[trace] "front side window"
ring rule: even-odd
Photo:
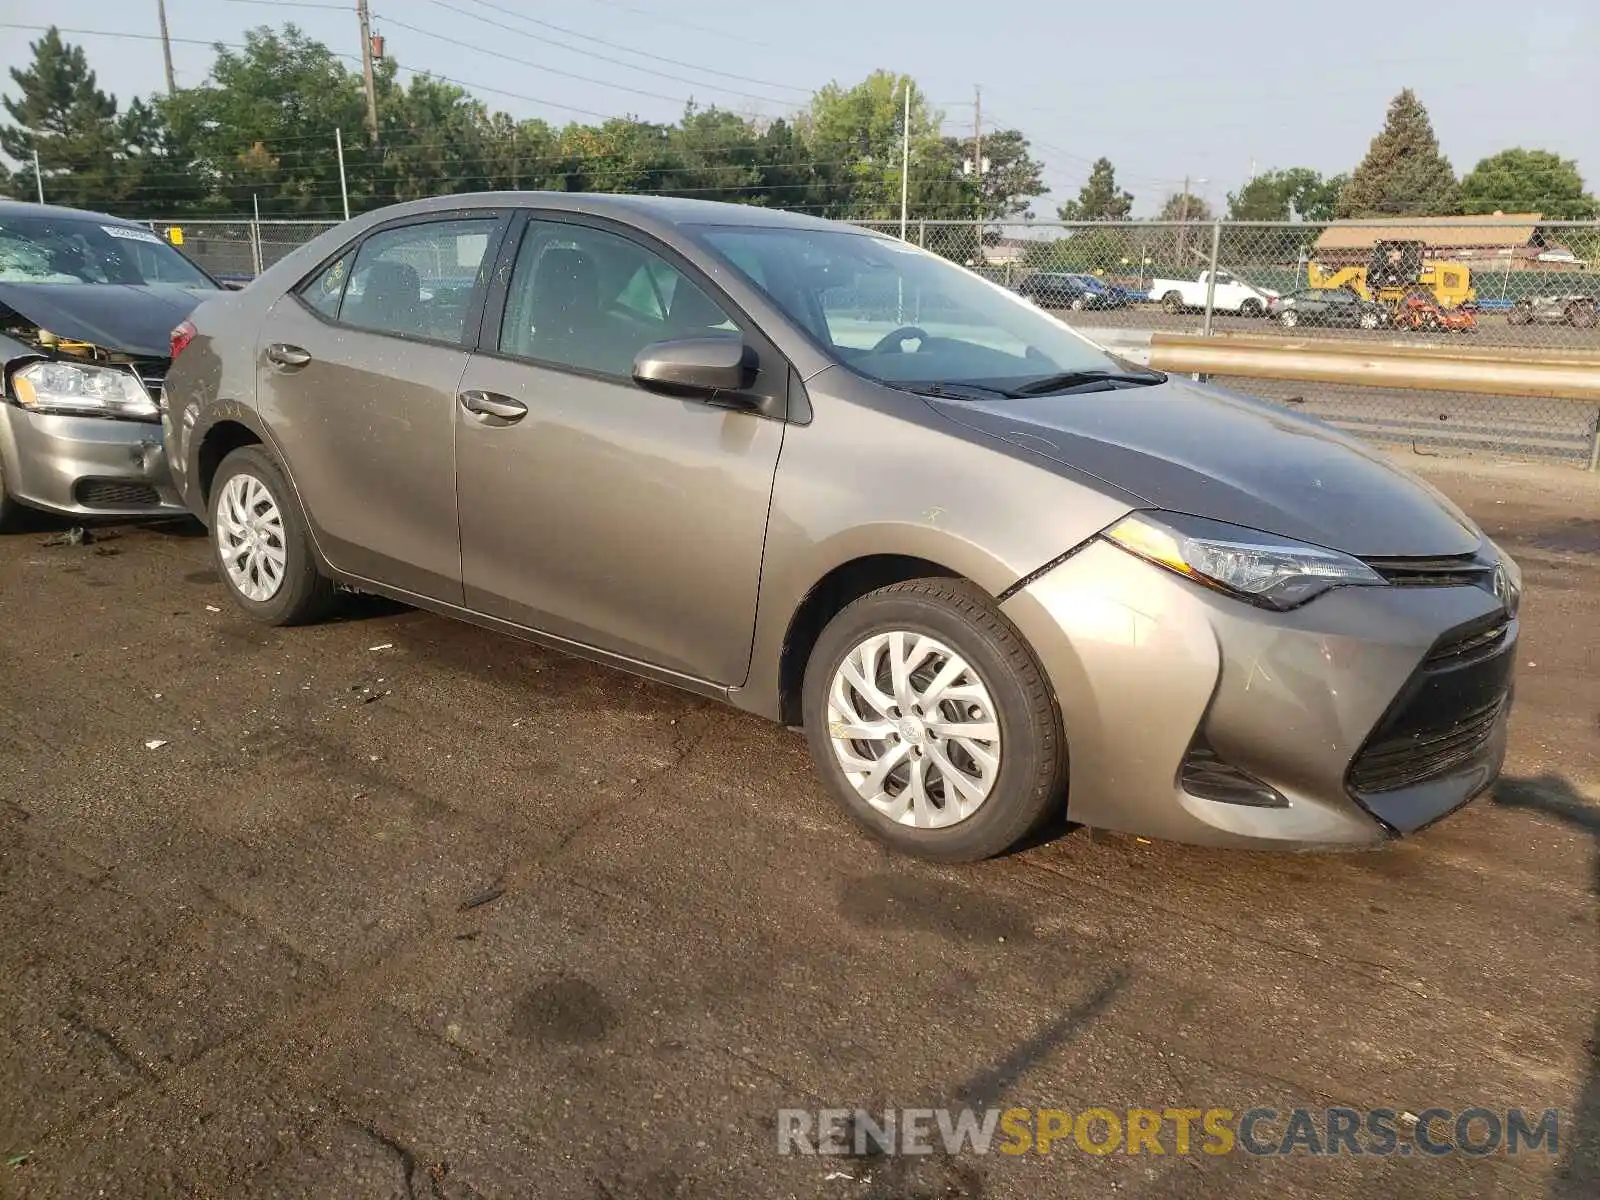
[[[588,226],[533,220],[526,228],[510,282],[498,345],[504,354],[627,378],[639,351],[657,341],[694,336],[738,336],[738,329],[727,313],[698,286],[658,254],[622,236]]]
[[[496,225],[495,218],[485,217],[412,224],[375,233],[362,242],[349,273],[337,312],[340,323],[362,329],[449,342],[461,342],[473,293]]]
[[[696,232],[705,243],[764,290],[785,313],[854,370],[880,382],[914,386],[961,383],[1008,391],[1071,372],[1121,373],[1128,369],[1048,315],[1005,289],[918,247],[863,231],[766,226],[702,226]],[[761,266],[760,280],[745,267],[752,261]]]
[[[355,254],[354,249],[348,250],[335,261],[301,287],[299,294],[308,305],[330,320],[336,318]]]
[[[0,282],[30,284],[107,284],[215,290],[216,284],[166,242],[147,229],[79,217],[50,215],[0,216]]]

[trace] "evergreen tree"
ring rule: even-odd
[[[8,179],[9,193],[22,199],[35,199],[38,189],[32,162],[37,151],[47,202],[79,207],[102,208],[124,201],[135,184],[138,173],[129,169],[129,159],[147,148],[136,142],[151,135],[147,110],[140,106],[126,118],[119,117],[117,99],[100,90],[82,48],[65,42],[54,26],[30,46],[34,58],[27,68],[11,68],[9,74],[20,95],[3,97],[4,109],[15,124],[0,124],[0,150],[21,166]]]
[[[1402,215],[1448,215],[1459,211],[1459,189],[1450,161],[1443,156],[1426,110],[1410,89],[1402,90],[1390,103],[1384,128],[1371,142],[1368,153],[1349,178],[1336,205],[1335,215],[1344,218]]]
[[[1134,200],[1132,194],[1117,187],[1113,163],[1103,156],[1093,164],[1089,178],[1080,190],[1078,198],[1064,203],[1057,209],[1060,219],[1070,221],[1127,219]]]

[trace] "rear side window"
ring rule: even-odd
[[[355,253],[352,248],[301,287],[299,296],[313,309],[330,320],[337,319],[339,307]]]
[[[471,299],[494,233],[495,217],[420,223],[382,231],[367,238],[356,253],[338,310],[338,322],[361,329],[450,342],[461,342]]]

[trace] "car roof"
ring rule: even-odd
[[[21,201],[0,199],[0,217],[70,217],[112,224],[122,227],[148,229],[148,225],[126,219],[97,212],[69,207]]]
[[[366,215],[386,218],[475,207],[519,207],[604,216],[676,226],[693,225],[734,225],[771,228],[838,229],[842,223],[809,215],[760,206],[665,196],[523,190],[442,195],[393,205]]]

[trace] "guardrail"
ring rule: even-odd
[[[1511,452],[1600,469],[1600,354],[1563,348],[1522,349],[1454,344],[1279,337],[1244,334],[1172,334],[1124,328],[1082,328],[1078,332],[1125,358],[1174,373],[1191,374],[1291,407],[1370,440],[1405,445],[1425,454],[1424,447]]]

